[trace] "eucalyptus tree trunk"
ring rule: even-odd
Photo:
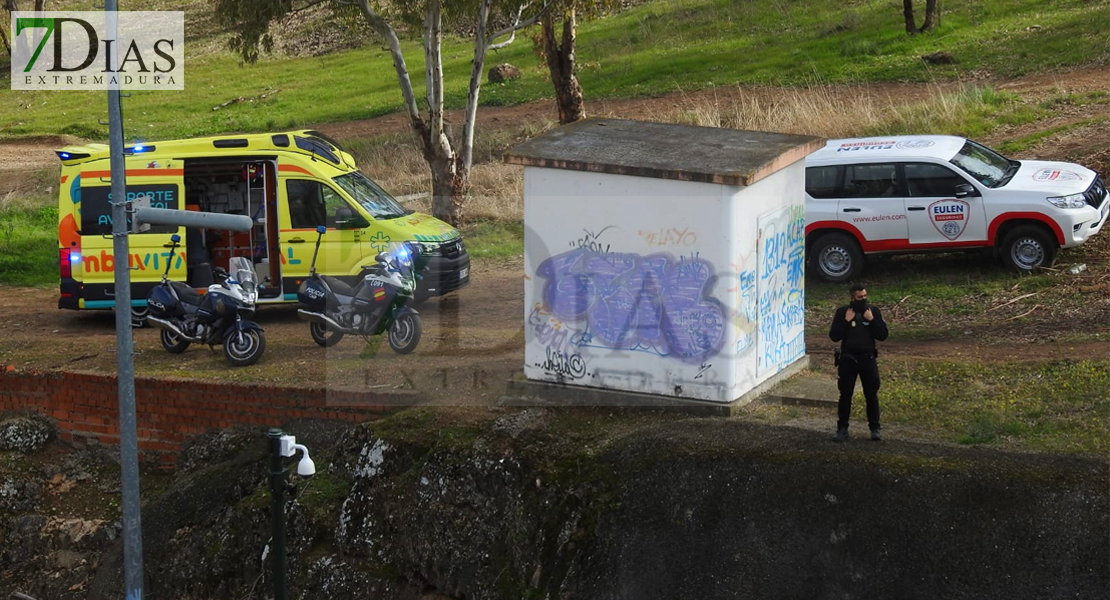
[[[463,126],[463,134],[457,153],[448,134],[444,111],[444,81],[442,65],[442,0],[426,0],[424,21],[424,39],[427,118],[422,117],[417,105],[409,73],[396,32],[371,6],[368,0],[358,0],[361,11],[373,29],[386,39],[395,67],[411,127],[420,141],[423,155],[432,173],[433,216],[456,226],[461,223],[466,189],[473,158],[474,134],[481,79],[488,51],[511,44],[517,30],[535,23],[550,5],[550,0],[546,0],[532,19],[522,22],[520,17],[528,2],[521,4],[513,25],[490,36],[487,31],[491,0],[482,0],[480,5],[473,62]],[[493,45],[493,40],[508,34],[514,36],[505,42]]]
[[[554,15],[548,13],[542,18],[543,29],[544,51],[556,95],[560,124],[573,123],[586,117],[581,87],[576,77],[576,16],[573,7],[563,16],[561,43],[556,41]]]

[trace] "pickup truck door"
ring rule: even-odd
[[[897,249],[905,246],[909,240],[902,189],[895,162],[874,164],[855,164],[845,166],[843,197],[839,200],[837,214],[840,221],[858,230],[864,237],[863,250]]]
[[[927,163],[905,163],[904,168],[907,191],[905,206],[912,247],[974,246],[987,244],[987,225],[983,200],[976,187],[954,170],[942,165]],[[971,185],[976,192],[963,198],[957,198],[955,187],[961,184]]]

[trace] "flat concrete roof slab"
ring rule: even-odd
[[[801,159],[824,146],[825,139],[810,136],[604,118],[593,118],[563,126],[511,148],[504,159],[510,164],[741,186],[748,186]]]

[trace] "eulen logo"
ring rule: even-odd
[[[950,240],[954,240],[961,236],[966,228],[970,211],[970,204],[961,200],[948,199],[935,202],[929,205],[928,210],[930,221],[940,233]]]
[[[106,12],[102,11],[52,11],[42,12],[16,11],[11,13],[12,48],[11,83],[12,90],[184,90],[184,13],[179,11]]]

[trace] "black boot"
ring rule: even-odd
[[[870,439],[873,441],[882,441],[881,428],[875,428],[870,430]]]
[[[838,426],[836,433],[833,438],[833,441],[839,443],[845,442],[848,438],[848,430],[847,426]]]

